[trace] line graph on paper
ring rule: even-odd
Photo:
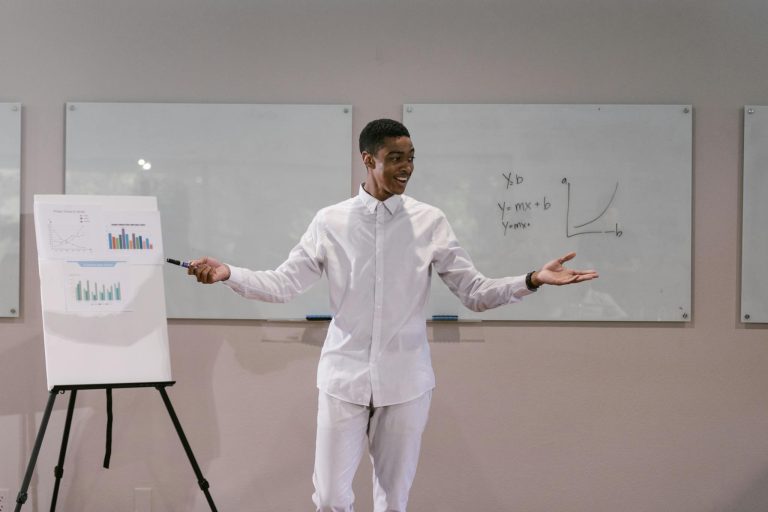
[[[72,253],[88,253],[92,252],[92,248],[88,246],[89,237],[86,231],[87,227],[83,225],[66,225],[49,223],[49,241],[51,251],[59,253],[67,252]]]
[[[610,197],[604,204],[598,205],[599,213],[588,216],[583,219],[573,220],[571,211],[572,201],[572,188],[571,183],[567,178],[563,178],[561,182],[567,186],[566,221],[566,238],[582,235],[599,235],[610,234],[620,238],[623,234],[623,230],[619,228],[619,224],[615,219],[615,215],[608,215],[616,210],[611,208],[614,204],[620,184],[616,182]]]
[[[96,248],[93,227],[92,216],[87,210],[79,208],[53,208],[45,212],[47,228],[47,247],[44,251],[54,257],[87,257],[94,254]]]

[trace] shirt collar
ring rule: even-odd
[[[367,210],[371,213],[375,213],[378,204],[383,204],[391,215],[394,215],[403,203],[403,197],[400,195],[393,195],[384,201],[380,201],[369,194],[365,191],[361,183],[358,196]]]

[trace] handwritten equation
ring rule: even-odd
[[[499,181],[500,188],[503,186],[504,196],[496,201],[497,210],[503,235],[506,236],[512,232],[532,228],[540,215],[548,215],[554,213],[552,199],[546,195],[539,195],[532,193],[526,197],[526,178],[521,174],[510,171],[501,174],[503,179]],[[615,203],[620,184],[616,182],[610,197],[602,207],[600,212],[587,220],[574,221],[571,217],[572,194],[571,183],[567,178],[562,178],[561,183],[567,186],[564,199],[565,209],[565,234],[568,238],[581,235],[611,234],[619,238],[624,234],[617,221],[608,223],[607,214]]]
[[[545,196],[519,199],[523,194],[518,190],[524,190],[526,183],[525,177],[511,171],[506,173],[500,173],[503,178],[500,182],[505,191],[513,190],[513,194],[506,194],[504,198],[496,202],[504,237],[513,231],[529,229],[534,225],[534,213],[549,211],[552,207],[552,202]]]

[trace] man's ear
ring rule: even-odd
[[[364,164],[367,169],[371,169],[375,168],[375,161],[373,155],[365,151],[361,153],[362,160]]]

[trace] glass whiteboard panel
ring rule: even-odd
[[[490,277],[523,274],[573,250],[578,254],[570,267],[599,270],[600,279],[559,289],[546,287],[522,302],[477,314],[463,308],[437,277],[427,315],[456,315],[467,319],[516,320],[690,321],[691,289],[692,109],[688,106],[546,105],[416,105],[404,106],[404,121],[411,133],[416,151],[415,174],[408,187],[408,194],[442,209],[479,270]]]
[[[0,288],[0,317],[19,317],[20,253],[20,173],[21,149],[21,103],[0,103],[0,264],[4,270],[3,284]]]
[[[768,157],[768,106],[748,106],[745,107],[742,223],[742,266],[741,315],[742,321],[750,323],[768,323],[768,276],[764,271],[765,263],[768,258],[768,237],[765,232],[768,221]]]
[[[71,103],[67,105],[66,134],[66,193],[157,196],[162,219],[166,257],[185,260],[209,254],[234,265],[257,269],[273,269],[283,262],[320,208],[350,197],[352,108],[348,105],[150,104],[133,103]],[[303,319],[307,315],[329,314],[326,279],[289,304],[270,304],[242,299],[224,285],[200,286],[179,267],[167,265],[164,272],[168,317],[177,318]]]

